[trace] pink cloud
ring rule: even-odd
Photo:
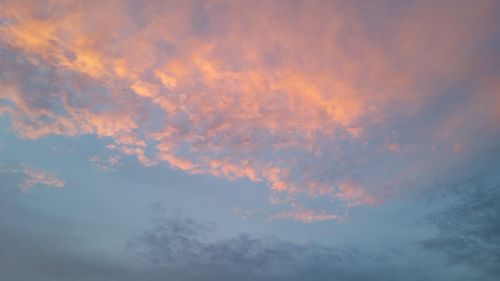
[[[370,143],[381,140],[382,145],[398,157],[405,143],[386,142],[381,134],[399,129],[390,127],[399,119],[425,117],[427,107],[446,95],[443,89],[464,78],[473,79],[470,69],[480,69],[487,74],[492,66],[485,65],[486,56],[479,55],[476,44],[489,41],[495,24],[495,1],[485,1],[479,6],[467,2],[407,3],[389,14],[384,3],[377,4],[388,16],[377,19],[356,5],[332,1],[306,1],[290,4],[268,1],[209,1],[196,7],[188,2],[177,3],[174,9],[162,2],[148,2],[130,17],[128,2],[58,1],[45,5],[28,1],[15,1],[1,4],[0,38],[2,42],[0,98],[8,105],[0,104],[0,114],[7,113],[14,129],[23,137],[34,139],[51,134],[70,136],[93,134],[110,141],[109,148],[128,155],[135,155],[144,166],[166,161],[171,167],[193,173],[204,173],[231,179],[246,178],[267,183],[270,189],[285,196],[325,197],[350,206],[360,204],[375,204],[383,194],[376,186],[382,186],[393,179],[361,179],[364,170],[379,172],[377,155],[367,150]],[[486,118],[494,129],[499,113],[498,84],[481,81],[464,105],[465,114],[448,113],[435,125],[419,125],[425,143],[434,141],[456,143],[465,122],[480,123]],[[284,216],[311,217],[302,221],[334,219],[326,214],[301,210],[299,214]],[[195,23],[196,13],[203,13],[206,22],[201,26]]]
[[[25,178],[20,185],[21,190],[24,192],[28,192],[32,188],[38,185],[43,185],[60,188],[65,186],[65,182],[57,177],[52,173],[30,167],[25,167],[23,171]]]
[[[348,205],[352,206],[360,204],[374,205],[378,200],[367,192],[365,188],[360,184],[352,180],[348,180],[340,183],[338,190],[335,194],[336,197],[344,201],[348,202]]]

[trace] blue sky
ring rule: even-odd
[[[500,101],[499,4],[493,1],[384,1],[369,3],[358,1],[194,1],[64,1],[0,1],[0,249],[0,280],[384,280],[497,280],[499,276],[500,247],[497,200],[500,194]]]

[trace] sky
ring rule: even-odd
[[[37,281],[141,281],[278,280],[345,281],[384,280],[494,281],[500,279],[500,63],[500,1],[409,1],[261,0],[107,1],[0,0],[0,280]]]

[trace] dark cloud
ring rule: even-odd
[[[313,280],[317,281],[326,280],[353,280],[357,281],[372,280],[376,276],[377,280],[464,280],[449,273],[447,268],[429,267],[424,260],[418,264],[412,264],[407,257],[402,257],[395,253],[374,255],[368,254],[352,246],[343,246],[333,247],[311,242],[298,243],[270,237],[253,237],[247,234],[241,234],[235,237],[219,240],[210,239],[214,226],[204,225],[188,218],[169,216],[159,220],[153,229],[145,232],[130,244],[130,248],[144,259],[166,270],[177,272],[183,277],[177,280]]]
[[[436,237],[421,242],[423,248],[444,251],[452,264],[465,264],[482,271],[487,275],[484,280],[499,280],[500,274],[500,184],[485,178],[475,178],[465,182],[453,185],[442,190],[434,199],[443,202],[450,202],[446,206],[430,214],[426,219],[437,227],[439,233]]]

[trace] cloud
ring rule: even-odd
[[[340,221],[344,218],[340,215],[335,213],[328,213],[322,210],[318,211],[313,209],[307,209],[303,207],[297,207],[296,210],[278,213],[270,217],[273,219],[289,219],[301,222],[309,223],[321,221],[329,221],[331,220],[336,221]]]
[[[243,178],[266,183],[274,191],[285,196],[328,198],[347,208],[360,204],[376,204],[387,196],[387,186],[402,186],[405,181],[422,178],[430,166],[451,166],[434,162],[435,157],[453,162],[446,148],[461,142],[461,155],[484,146],[484,140],[498,129],[498,98],[494,62],[499,52],[492,47],[498,33],[497,1],[482,1],[478,4],[467,1],[440,2],[368,3],[325,1],[297,1],[292,3],[261,1],[154,1],[145,3],[77,1],[40,3],[28,1],[12,1],[1,4],[0,20],[0,97],[5,103],[1,110],[10,117],[13,129],[25,138],[37,139],[50,134],[69,136],[94,134],[111,142],[109,147],[128,155],[135,155],[144,166],[165,162],[173,168],[196,174],[208,174],[234,179]],[[395,172],[389,176],[386,171],[394,167]],[[480,134],[485,138],[470,138]]]
[[[240,219],[246,219],[258,213],[258,210],[248,209],[243,209],[236,207],[231,207],[230,210],[232,214],[236,217]]]
[[[96,168],[101,170],[110,172],[111,171],[115,171],[117,167],[121,166],[120,160],[120,156],[117,155],[111,156],[106,159],[102,159],[97,156],[98,155],[94,155],[89,158],[90,163]]]
[[[438,194],[434,194],[433,201],[449,202],[429,215],[426,220],[437,227],[438,235],[420,243],[424,248],[442,252],[446,254],[451,264],[465,264],[480,269],[487,274],[488,278],[494,279],[500,277],[500,270],[497,266],[500,262],[500,223],[497,219],[500,215],[500,207],[498,203],[500,196],[500,185],[496,182],[492,182],[482,176],[442,189]]]
[[[215,280],[219,278],[235,277],[244,273],[243,277],[252,280],[259,278],[266,280],[270,278],[290,278],[298,280],[302,279],[307,268],[320,268],[333,271],[335,267],[350,267],[350,263],[361,257],[355,249],[341,248],[329,248],[314,244],[296,244],[291,242],[273,239],[260,239],[244,234],[225,240],[211,241],[207,238],[213,228],[188,218],[176,217],[167,217],[159,220],[155,228],[150,231],[146,231],[143,235],[131,243],[131,248],[140,253],[142,257],[160,266],[167,268],[188,269],[196,264],[197,274],[205,280]],[[315,280],[322,280],[326,277],[322,271]],[[314,260],[316,264],[309,264]]]
[[[19,186],[23,192],[28,192],[32,188],[38,185],[44,185],[52,187],[58,187],[56,188],[64,187],[65,182],[57,177],[51,173],[41,170],[30,167],[25,167],[23,171],[25,178]]]
[[[59,178],[53,173],[40,169],[28,165],[15,162],[11,163],[0,165],[0,174],[15,176],[15,178],[20,177],[20,182],[18,186],[23,192],[27,192],[31,189],[39,185],[43,185],[58,188],[65,187],[65,181]]]
[[[471,280],[496,280],[492,278],[483,278],[475,272],[461,270],[436,260],[434,256],[422,256],[418,249],[401,247],[396,251],[369,253],[349,245],[327,245],[305,241],[297,242],[271,237],[259,237],[244,233],[224,238],[216,237],[217,227],[178,214],[163,214],[148,228],[131,239],[127,249],[124,241],[117,237],[113,238],[113,243],[107,243],[107,235],[98,235],[97,244],[94,235],[89,240],[82,237],[82,233],[95,233],[95,224],[86,225],[67,218],[65,214],[58,214],[38,209],[29,209],[6,196],[0,196],[0,231],[2,250],[0,254],[0,269],[3,277],[22,281],[35,280],[39,281],[60,280],[156,280],[203,281],[218,280],[310,280],[369,281],[375,277],[389,281],[403,280],[409,276],[414,280],[442,280],[446,281]],[[12,219],[12,211],[19,215]]]
[[[167,271],[182,272],[178,280],[227,280],[231,279],[246,280],[359,280],[373,280],[373,276],[385,280],[400,280],[412,275],[414,280],[461,280],[465,277],[477,280],[477,272],[462,272],[434,260],[427,263],[413,248],[409,257],[402,253],[406,249],[400,249],[399,253],[390,252],[373,255],[363,252],[352,246],[331,246],[310,242],[299,243],[270,237],[254,237],[245,233],[232,237],[214,240],[211,235],[215,229],[212,225],[203,224],[195,220],[177,215],[164,216],[157,220],[153,228],[145,232],[130,243],[130,249],[144,259]]]

